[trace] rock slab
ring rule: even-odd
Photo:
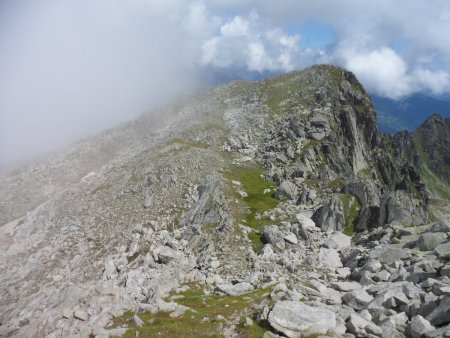
[[[310,306],[298,301],[278,301],[274,306],[268,317],[270,325],[276,330],[283,333],[288,337],[294,337],[294,338],[310,336],[316,334],[325,334],[334,332],[336,325],[336,318],[334,313],[329,310]]]

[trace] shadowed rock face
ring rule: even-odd
[[[434,114],[423,123],[417,130],[413,132],[413,136],[418,146],[425,157],[424,161],[437,177],[450,184],[450,140],[448,135],[450,135],[450,118],[444,119],[441,115]]]
[[[427,220],[428,195],[420,178],[420,165],[418,161],[418,152],[414,146],[413,138],[407,132],[393,136],[380,134],[377,129],[376,114],[369,96],[353,74],[347,71],[331,66],[315,66],[302,72],[293,74],[277,83],[277,90],[292,94],[281,102],[281,110],[271,124],[263,128],[261,138],[256,140],[256,154],[261,162],[271,169],[268,178],[281,184],[277,196],[288,187],[290,192],[296,192],[296,196],[289,196],[289,200],[298,197],[298,203],[309,202],[315,204],[308,196],[311,190],[316,197],[316,187],[323,191],[329,190],[337,196],[326,199],[322,207],[314,217],[322,229],[341,230],[346,222],[343,216],[344,212],[328,212],[336,208],[338,195],[344,193],[355,196],[361,205],[352,225],[355,229],[362,230],[390,223],[404,223],[417,224]],[[255,134],[247,133],[242,139],[250,140],[255,139]],[[270,97],[270,90],[265,87],[263,93]],[[245,144],[240,149],[248,148]]]

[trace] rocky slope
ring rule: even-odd
[[[412,134],[382,135],[377,131],[376,116],[370,99],[353,74],[334,66],[318,66],[259,82],[237,82],[214,89],[153,118],[149,116],[79,144],[65,152],[0,179],[1,212],[0,291],[0,335],[20,337],[155,336],[297,337],[324,335],[343,337],[412,336],[440,337],[450,335],[450,213],[447,195],[435,192],[437,178],[440,190],[447,189],[448,159],[448,123],[436,116]]]

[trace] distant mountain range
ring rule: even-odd
[[[372,94],[372,100],[377,112],[378,124],[381,131],[391,133],[403,130],[413,131],[418,127],[431,115],[437,113],[446,118],[450,116],[450,98],[436,98],[421,94],[416,94],[401,100],[394,100]]]

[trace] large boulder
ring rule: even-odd
[[[400,190],[396,190],[388,194],[383,200],[381,204],[380,212],[379,225],[389,224],[396,225],[417,225],[424,224],[427,220],[427,213],[425,209],[419,206],[419,201],[404,191]]]
[[[315,212],[312,218],[316,225],[320,227],[322,231],[333,231],[338,230],[340,231],[344,228],[345,224],[344,208],[341,199],[337,195],[333,195],[324,205]]]
[[[330,237],[325,244],[325,246],[331,249],[335,249],[339,250],[343,248],[349,247],[351,244],[351,237],[344,234],[340,232],[334,232]]]
[[[158,257],[158,261],[163,264],[167,264],[173,260],[177,260],[182,257],[181,253],[167,246],[162,246],[160,247],[159,247],[154,250],[154,254]]]
[[[275,197],[279,199],[292,199],[296,197],[297,192],[297,188],[295,184],[290,181],[283,181],[278,188],[275,194]]]
[[[335,249],[331,249],[321,248],[319,254],[319,260],[321,264],[331,269],[334,269],[342,267],[343,265],[341,261],[338,253]]]
[[[181,221],[182,226],[188,226],[189,229],[193,229],[196,226],[200,228],[205,225],[216,225],[219,230],[226,231],[230,229],[232,224],[231,217],[228,212],[228,204],[222,189],[222,182],[220,176],[216,174],[213,174],[206,177],[204,181],[199,185],[197,189],[199,197],[197,202],[184,216]]]
[[[441,258],[450,258],[450,240],[449,242],[442,244],[438,245],[435,249],[434,252]]]
[[[372,335],[382,336],[383,330],[376,325],[370,321],[357,314],[352,313],[346,321],[346,325],[348,332],[354,334],[358,337],[364,337]]]
[[[384,245],[370,251],[369,256],[371,260],[377,261],[383,264],[389,265],[397,261],[406,259],[411,257],[410,251],[406,249],[397,248],[389,245]]]
[[[362,289],[362,285],[360,283],[352,281],[345,281],[341,282],[332,282],[331,285],[334,289],[345,292],[348,292]]]
[[[413,338],[421,338],[424,334],[434,330],[434,328],[428,320],[419,315],[415,315],[411,320],[411,322],[409,325],[409,335]]]
[[[361,289],[357,289],[346,293],[342,298],[342,301],[349,306],[357,310],[361,310],[362,309],[369,303],[373,300],[373,296],[369,295],[365,290]]]
[[[306,337],[308,336],[325,334],[334,332],[336,325],[336,319],[335,315],[332,311],[325,309],[310,306],[298,301],[278,301],[269,314],[268,319],[271,326],[276,330],[284,334],[288,337]]]
[[[442,325],[450,323],[450,298],[449,296],[445,297],[444,295],[444,298],[440,300],[438,306],[425,317],[432,325]]]
[[[316,225],[313,220],[309,217],[301,213],[299,213],[296,217],[300,225],[304,228],[312,228],[316,226]]]
[[[271,226],[267,226],[264,230],[263,236],[266,242],[272,245],[276,250],[281,251],[285,249],[285,242],[283,234],[281,232],[276,225],[269,225]]]
[[[245,282],[240,282],[242,283],[232,284],[226,283],[217,285],[217,290],[226,294],[233,296],[237,296],[250,292],[254,290],[253,286],[249,283]]]
[[[420,236],[417,241],[417,244],[418,248],[422,251],[431,251],[435,249],[438,245],[442,243],[447,239],[447,235],[445,233],[439,232],[436,232],[432,233],[425,233],[421,235]]]

